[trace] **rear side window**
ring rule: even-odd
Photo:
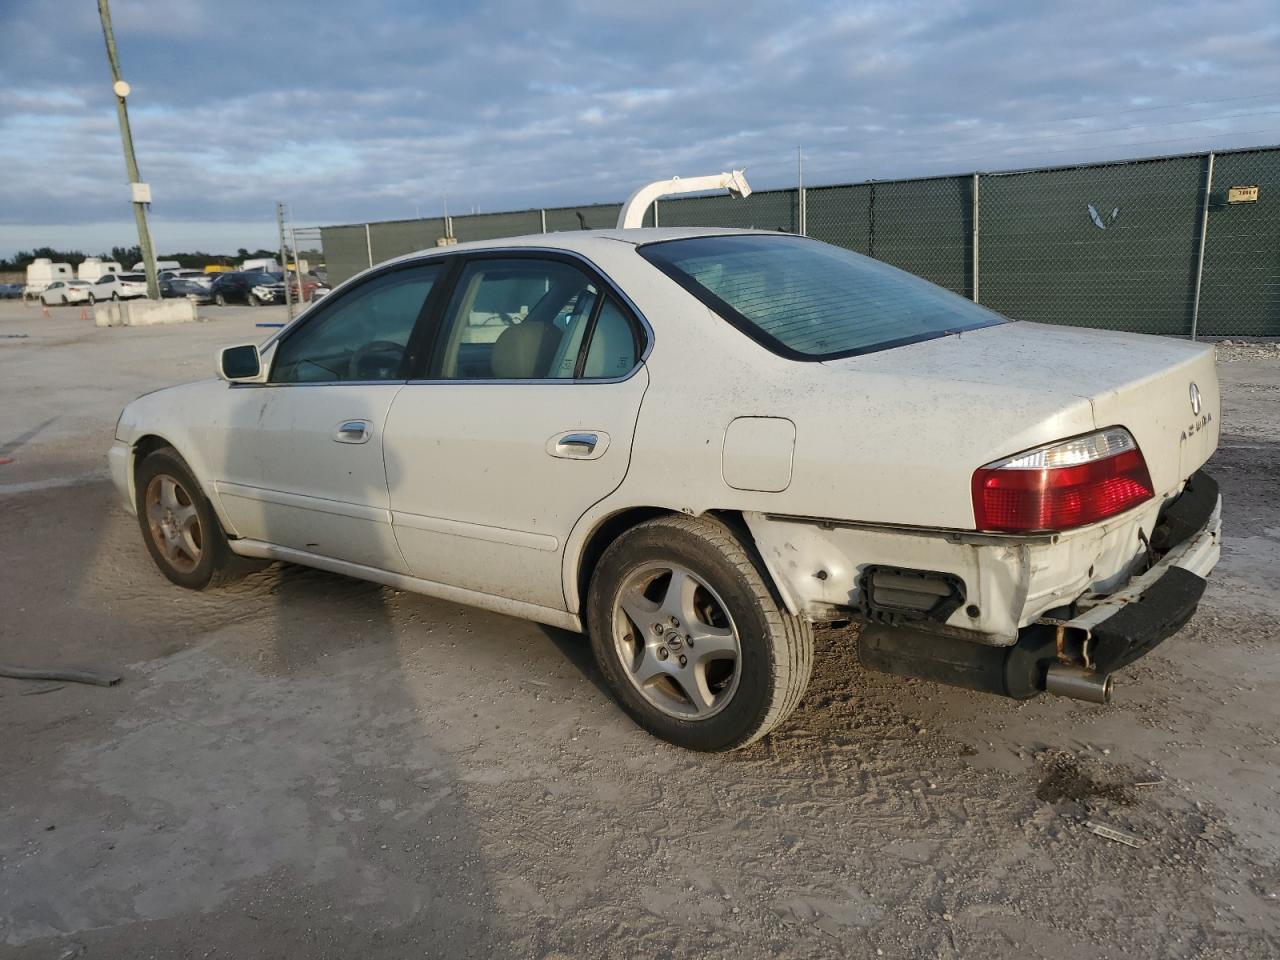
[[[640,254],[729,322],[775,353],[798,360],[820,360],[854,355],[1006,322],[1005,318],[944,289],[891,266],[818,241],[788,235],[729,235],[660,242],[639,247]]]

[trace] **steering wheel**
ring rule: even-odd
[[[394,355],[394,360],[385,368],[390,369],[392,376],[400,364],[406,346],[392,341],[376,340],[366,343],[357,348],[351,355],[348,365],[348,377],[352,380],[381,379],[389,379],[389,377],[368,377],[361,374],[361,363],[370,355],[380,351]]]

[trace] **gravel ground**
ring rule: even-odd
[[[306,569],[275,566],[227,590],[188,594],[159,577],[105,477],[103,455],[121,404],[144,390],[206,374],[218,346],[260,338],[275,309],[203,308],[208,324],[98,331],[68,312],[0,303],[0,661],[119,667],[125,679],[117,688],[0,681],[0,957],[717,957],[1260,958],[1280,955],[1280,747],[1276,626],[1280,619],[1280,348],[1223,346],[1223,444],[1213,463],[1226,497],[1225,555],[1196,620],[1152,655],[1122,673],[1112,708],[1046,699],[1020,704],[863,671],[855,656],[856,630],[822,630],[812,688],[789,724],[761,744],[729,756],[694,756],[638,732],[605,696],[582,637]],[[1088,821],[1126,829],[1146,842],[1133,848],[1090,833]]]

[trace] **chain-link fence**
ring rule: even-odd
[[[1280,147],[1067,167],[761,191],[741,201],[723,195],[662,199],[649,209],[645,225],[733,227],[799,232],[893,264],[1018,319],[1183,336],[1280,336]],[[329,274],[336,282],[391,257],[443,243],[615,226],[620,204],[594,205],[321,228]]]

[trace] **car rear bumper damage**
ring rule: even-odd
[[[1121,588],[1104,596],[1081,597],[1074,605],[1070,618],[1045,617],[1021,630],[1012,647],[991,647],[931,632],[925,627],[872,623],[863,628],[859,644],[860,657],[870,668],[1022,699],[1045,692],[1103,704],[1110,699],[1113,672],[1142,657],[1184,626],[1193,616],[1221,551],[1221,502],[1216,482],[1202,471],[1191,478],[1182,494],[1162,512],[1151,538],[1152,550],[1163,546],[1164,553]]]

